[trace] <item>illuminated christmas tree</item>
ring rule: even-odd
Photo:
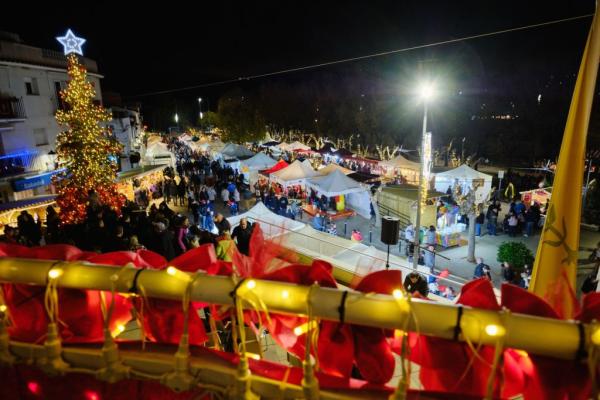
[[[58,189],[57,204],[60,208],[61,224],[76,224],[82,222],[85,218],[90,193],[96,192],[100,203],[109,207],[119,213],[123,202],[122,196],[118,193],[115,182],[117,166],[109,157],[120,154],[122,147],[115,139],[111,138],[107,128],[101,124],[110,120],[111,116],[102,106],[94,104],[95,89],[87,79],[87,71],[79,62],[76,54],[68,54],[68,74],[70,78],[67,88],[60,93],[62,101],[67,105],[66,110],[58,110],[56,114],[57,123],[67,128],[57,136],[57,156],[59,167],[65,168],[65,172],[55,180]]]

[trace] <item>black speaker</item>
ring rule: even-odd
[[[393,245],[397,244],[399,239],[400,222],[398,218],[387,216],[383,216],[381,220],[382,221],[381,232],[381,240],[384,244]]]

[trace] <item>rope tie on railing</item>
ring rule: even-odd
[[[0,364],[11,364],[15,362],[15,358],[10,352],[10,339],[7,328],[10,324],[11,320],[9,311],[5,301],[3,289],[0,284]]]
[[[173,371],[164,375],[161,380],[162,383],[177,392],[187,391],[196,385],[195,378],[190,372],[190,364],[189,360],[190,356],[189,345],[189,317],[190,301],[192,289],[198,275],[196,274],[191,277],[185,275],[188,282],[182,297],[183,329],[179,344],[178,349],[174,356],[175,359]]]
[[[412,312],[411,301],[411,297],[402,286],[402,288],[394,290],[393,297],[395,298],[402,315],[404,318],[402,325],[402,329],[400,333],[402,336],[401,358],[400,362],[402,375],[394,392],[389,398],[391,400],[404,400],[407,398],[407,394],[410,384],[411,367],[409,357],[409,344],[408,327],[411,317],[415,319],[415,325],[419,326],[416,317]]]
[[[58,296],[57,287],[59,279],[64,271],[59,267],[62,262],[58,261],[52,264],[48,272],[48,280],[44,298],[45,309],[49,319],[47,335],[44,343],[45,353],[46,357],[40,361],[40,368],[50,375],[65,374],[69,366],[62,358],[62,347],[57,322],[59,321],[58,314]]]
[[[495,350],[491,367],[486,387],[486,394],[483,400],[492,400],[494,397],[494,390],[497,372],[500,365],[503,359],[504,346],[504,342],[508,332],[505,323],[510,312],[508,309],[504,309],[500,315],[500,321],[501,325],[497,326],[493,325],[488,325],[484,328],[485,334],[496,338]],[[502,389],[502,383],[501,381],[500,393]]]
[[[587,363],[590,376],[592,391],[591,399],[596,399],[600,398],[600,394],[598,386],[598,370],[600,358],[600,324],[594,319],[584,338],[584,343],[587,343]],[[583,328],[582,324],[579,325]]]
[[[461,324],[463,313],[463,306],[459,304],[457,312],[457,317],[456,322],[453,333],[453,341],[458,341],[460,335],[462,331]]]
[[[232,334],[234,342],[234,351],[238,354],[239,359],[235,382],[233,387],[228,396],[231,400],[258,400],[258,397],[251,390],[250,379],[251,373],[249,367],[249,363],[246,351],[246,339],[243,310],[239,291],[243,287],[247,289],[252,289],[256,283],[252,280],[247,280],[243,278],[235,284],[234,288],[230,293],[234,306],[234,312],[231,317],[232,325]],[[233,275],[232,279],[237,279]]]
[[[116,287],[123,271],[127,268],[133,267],[133,264],[129,263],[122,267],[114,274],[110,276],[111,288],[111,301],[108,310],[106,306],[106,297],[102,291],[100,292],[101,298],[101,308],[104,320],[103,335],[104,333],[104,341],[102,351],[105,366],[96,372],[96,379],[103,380],[112,383],[129,378],[130,368],[122,363],[119,354],[117,345],[110,330],[110,325],[115,305],[115,300],[117,295],[116,291]],[[124,326],[118,326],[114,336],[116,336],[124,331]]]
[[[307,297],[307,311],[308,325],[305,340],[305,355],[303,363],[303,378],[301,382],[303,390],[304,398],[310,400],[318,400],[320,396],[319,382],[315,375],[315,369],[313,363],[313,359],[311,356],[311,346],[314,350],[315,355],[314,360],[316,360],[317,349],[316,346],[318,335],[318,324],[314,317],[313,310],[312,296],[313,290],[318,286],[315,282],[310,288]]]

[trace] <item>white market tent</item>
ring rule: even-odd
[[[280,170],[270,174],[270,179],[280,184],[285,187],[292,185],[303,185],[307,179],[316,176],[317,172],[313,168],[308,160],[301,161],[295,160],[292,164]]]
[[[162,164],[167,164],[174,167],[174,156],[172,152],[168,148],[167,144],[160,142],[155,142],[146,148],[144,156],[147,164],[153,165]]]
[[[252,223],[256,222],[260,225],[265,237],[270,238],[275,237],[287,232],[297,231],[303,228],[305,224],[276,214],[269,210],[262,202],[258,202],[257,204],[245,213],[227,218],[233,230],[233,228],[239,224],[241,218],[246,218]]]
[[[250,170],[262,170],[270,168],[278,162],[262,152],[259,152],[252,157],[243,161],[242,160],[242,165],[247,167]]]
[[[178,139],[185,142],[192,141],[192,136],[187,133],[183,133],[185,134],[180,135]]]
[[[462,188],[464,194],[472,187],[474,183],[481,183],[482,187],[478,191],[478,197],[483,196],[487,196],[491,190],[492,180],[492,176],[482,173],[471,168],[465,164],[451,170],[435,174],[435,189],[440,192],[444,193],[457,182]]]
[[[306,186],[311,188],[323,195],[330,197],[346,195],[346,204],[360,215],[366,218],[370,218],[371,208],[371,196],[368,188],[362,185],[356,181],[348,177],[338,170],[337,170],[328,175],[316,177],[306,181]]]
[[[331,197],[364,191],[366,189],[357,182],[350,178],[340,171],[336,170],[328,175],[315,177],[307,180],[305,185],[313,189],[319,193],[328,197]]]
[[[250,157],[254,155],[254,152],[253,152],[244,146],[238,144],[232,143],[227,143],[220,152],[224,159],[241,158],[246,157]]]
[[[348,175],[354,173],[355,171],[349,169],[338,165],[334,163],[331,163],[326,166],[316,171],[320,175],[328,175],[337,170],[338,171],[342,172],[344,175]]]
[[[244,174],[247,179],[247,183],[253,185],[258,179],[258,171],[268,169],[277,163],[276,161],[261,151],[252,157],[241,162],[240,172]]]
[[[386,170],[386,175],[393,175],[394,171],[398,171],[409,183],[414,183],[418,182],[420,171],[420,163],[409,160],[400,154],[392,160],[388,160],[379,162],[379,164],[382,168]]]
[[[289,144],[286,146],[288,151],[301,150],[308,150],[312,149],[308,146],[298,141],[294,141],[294,142]]]
[[[269,210],[263,203],[258,203],[245,213],[227,218],[231,225],[232,229],[238,225],[241,218],[246,217],[250,223],[258,223],[266,239],[273,239],[277,243],[302,255],[329,262],[337,269],[341,271],[346,275],[354,275],[357,280],[369,273],[385,269],[386,253],[371,246],[361,243],[357,243],[347,239],[316,230],[307,224],[278,215]],[[404,276],[412,272],[412,266],[406,260],[390,254],[390,269],[401,269]],[[419,265],[419,272],[428,273],[428,268]],[[448,301],[435,295],[429,295],[434,299],[440,301]]]

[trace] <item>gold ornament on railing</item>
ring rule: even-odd
[[[307,324],[307,329],[305,341],[305,357],[302,364],[303,366],[303,373],[302,386],[305,399],[312,400],[318,400],[320,396],[319,393],[319,383],[315,375],[311,353],[311,348],[314,348],[314,353],[317,354],[317,350],[316,346],[318,335],[318,324],[313,315],[312,294],[314,288],[319,286],[313,283],[308,293],[307,300],[307,315],[308,319]]]
[[[3,290],[0,285],[0,364],[6,364],[10,365],[15,362],[15,358],[10,352],[10,340],[7,327],[8,327],[10,319],[8,308],[5,302]]]
[[[174,356],[175,359],[173,371],[164,375],[161,380],[161,383],[177,392],[187,391],[193,388],[195,384],[195,377],[190,372],[189,332],[189,309],[191,292],[195,279],[186,274],[177,274],[177,276],[188,281],[187,285],[182,297],[183,329],[179,344],[178,349]]]
[[[38,360],[39,367],[49,375],[64,375],[69,367],[62,357],[62,347],[57,324],[58,318],[58,296],[57,289],[58,281],[63,272],[60,266],[60,262],[52,265],[48,273],[48,281],[45,293],[44,304],[49,319],[47,335],[44,343],[45,353],[45,358]]]
[[[113,313],[115,303],[116,291],[116,285],[120,277],[120,273],[126,268],[130,268],[134,266],[130,263],[121,268],[118,272],[110,277],[111,285],[111,302],[107,311],[106,306],[104,293],[100,291],[101,297],[101,305],[104,321],[103,334],[104,332],[104,341],[102,349],[102,353],[105,364],[105,367],[96,372],[96,378],[110,383],[114,383],[124,379],[128,379],[130,375],[130,368],[122,363],[118,351],[118,347],[109,328],[110,321]],[[121,331],[125,329],[123,328],[118,330]]]

